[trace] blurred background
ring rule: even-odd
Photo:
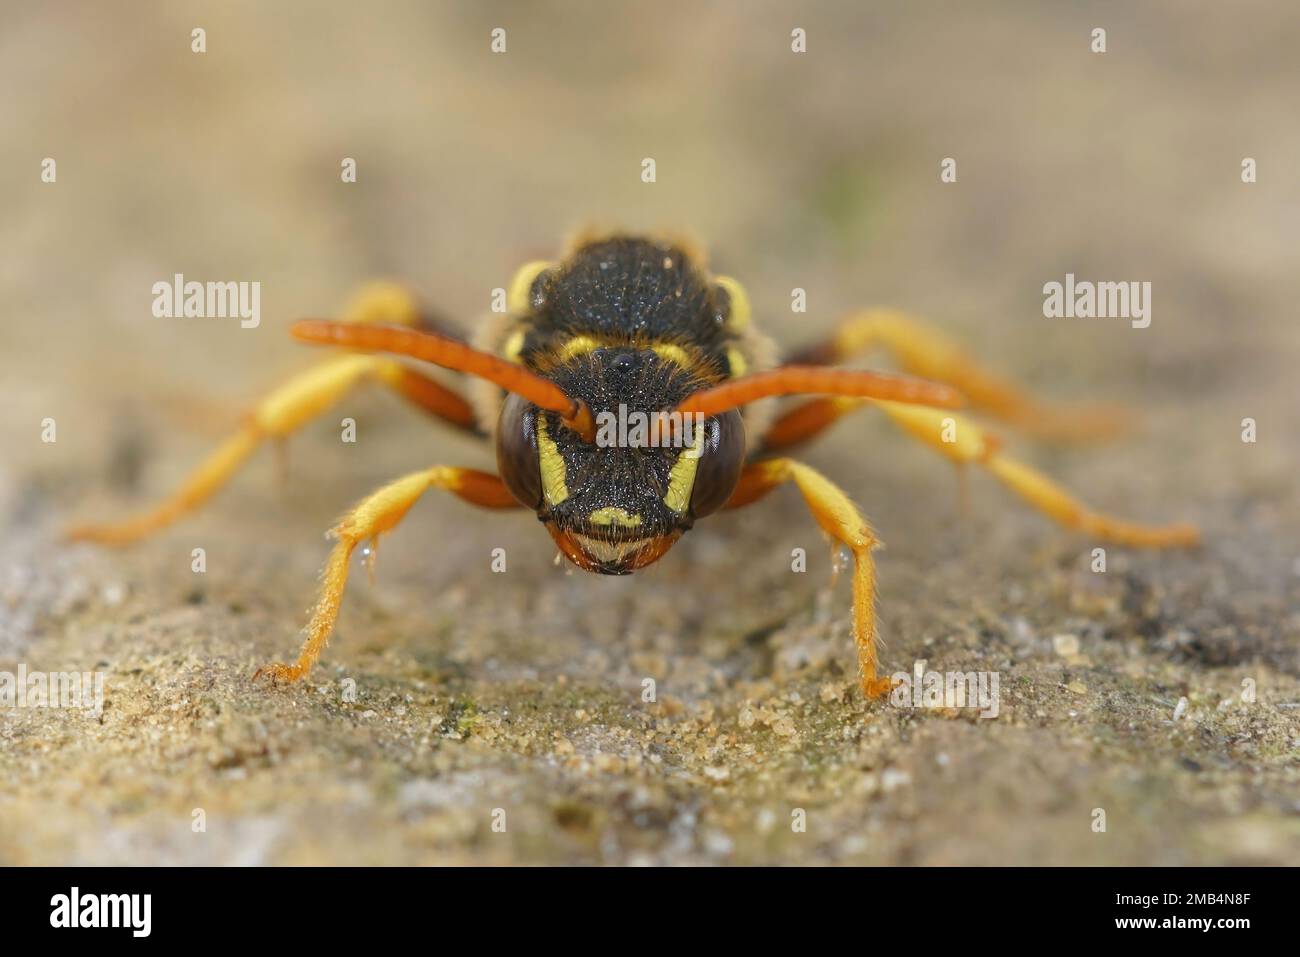
[[[66,714],[6,714],[0,744],[0,858],[7,862],[1212,863],[1295,860],[1297,715],[1297,626],[1296,385],[1300,228],[1299,19],[1292,3],[735,3],[6,4],[0,17],[0,245],[0,524],[0,666],[106,668],[112,707],[90,731]],[[271,696],[246,686],[253,666],[289,655],[325,549],[320,533],[349,502],[400,472],[440,462],[490,468],[492,455],[375,392],[347,401],[362,441],[341,448],[330,416],[291,442],[287,486],[266,451],[202,514],[129,552],[104,552],[57,543],[65,520],[121,516],[171,489],[262,392],[315,358],[285,331],[296,317],[336,315],[361,282],[395,277],[468,330],[521,262],[554,255],[576,227],[685,230],[748,287],[758,322],[788,347],[815,339],[852,307],[890,304],[929,318],[997,368],[1050,397],[1119,400],[1143,411],[1143,431],[1112,447],[1019,449],[1096,505],[1136,519],[1200,521],[1210,545],[1197,555],[1122,556],[1102,584],[1080,563],[1087,550],[975,476],[975,514],[960,522],[951,470],[869,417],[842,425],[809,457],[862,503],[883,537],[881,600],[888,664],[997,662],[1011,708],[995,724],[874,714],[854,697],[845,586],[830,596],[821,543],[796,496],[701,527],[649,574],[614,582],[553,569],[551,543],[529,517],[484,517],[431,497],[385,546],[377,588],[354,587],[314,691]],[[151,285],[178,272],[190,280],[261,281],[261,324],[153,317]],[[1065,277],[1153,283],[1153,322],[1044,319],[1042,285]],[[347,670],[362,684],[362,704],[343,706],[324,688]],[[1090,833],[1087,814],[1102,805],[1125,822],[1126,838]],[[636,697],[642,674],[656,675],[669,702],[647,712]],[[511,553],[505,580],[473,570],[494,543]],[[782,835],[793,802],[817,809],[809,835]],[[519,828],[494,837],[486,808],[519,807]],[[1259,708],[1224,707],[1248,677],[1262,688]],[[188,567],[195,542],[208,548],[209,571],[200,585]],[[188,822],[200,805],[220,824],[198,840]],[[790,547],[809,548],[810,575],[789,575]],[[1179,697],[1191,700],[1188,731],[1168,723]],[[790,313],[791,288],[807,289],[808,313]],[[1081,638],[1081,654],[1061,656],[1061,633]],[[1241,183],[1244,157],[1258,161],[1258,183]],[[1244,417],[1258,421],[1258,443],[1240,441]],[[939,182],[943,158],[957,160],[957,182]],[[1107,53],[1090,52],[1095,27],[1107,30]],[[340,182],[343,158],[356,159],[357,182]],[[39,441],[45,418],[57,421],[57,443]],[[806,30],[807,53],[791,52],[793,29]],[[41,182],[45,157],[57,160],[57,182]]]

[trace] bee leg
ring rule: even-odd
[[[67,538],[121,546],[147,536],[197,508],[231,480],[240,467],[265,439],[282,439],[329,409],[363,381],[380,381],[417,406],[462,429],[475,431],[473,410],[467,401],[450,389],[392,359],[366,355],[344,354],[329,358],[304,371],[265,397],[247,417],[243,427],[200,464],[171,496],[148,511],[119,523],[77,524],[66,531]],[[368,287],[347,310],[348,321],[419,324],[419,314],[414,299],[394,286],[381,285]]]
[[[760,439],[758,454],[780,451],[808,442],[830,427],[842,417],[859,408],[869,400],[853,397],[830,396],[807,400],[794,406],[774,420]]]
[[[1136,547],[1162,548],[1192,546],[1199,543],[1200,537],[1196,527],[1185,523],[1159,526],[1131,523],[1092,510],[1046,476],[1027,465],[1002,454],[1000,440],[969,420],[950,412],[884,401],[876,403],[901,429],[929,445],[959,466],[974,464],[986,469],[1031,506],[1066,528],[1078,529],[1103,540]]]
[[[375,540],[395,527],[425,491],[434,488],[449,491],[472,504],[491,509],[517,508],[518,504],[497,475],[470,469],[439,466],[405,476],[376,491],[356,505],[331,532],[336,541],[326,562],[317,601],[305,632],[306,637],[295,664],[273,663],[259,669],[253,678],[266,677],[275,682],[294,682],[305,676],[323,651],[336,621],[347,581],[351,556],[359,544]]]
[[[907,373],[949,384],[960,390],[974,405],[1028,434],[1059,441],[1087,441],[1111,437],[1128,429],[1134,419],[1122,409],[1105,405],[1058,406],[1034,399],[1017,386],[981,366],[948,337],[916,319],[895,310],[873,309],[856,313],[843,320],[829,339],[792,356],[790,363],[836,365],[877,346],[885,348]],[[814,400],[822,415],[844,408],[831,400]],[[837,419],[840,413],[830,415],[823,427]]]
[[[872,549],[879,544],[870,525],[842,490],[811,467],[787,458],[777,458],[751,464],[745,470],[726,508],[736,508],[757,501],[778,485],[791,481],[797,486],[819,526],[837,542],[848,547],[853,557],[853,633],[858,653],[861,685],[868,698],[885,697],[892,688],[892,678],[877,678],[877,662],[875,608],[875,570]]]

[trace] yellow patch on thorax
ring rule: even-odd
[[[528,330],[522,325],[511,331],[502,344],[500,354],[509,361],[519,363]]]
[[[512,314],[521,315],[528,312],[530,305],[529,296],[533,283],[542,272],[555,264],[551,262],[538,260],[527,263],[519,268],[512,280],[507,295],[507,307]]]
[[[727,325],[735,333],[743,332],[749,325],[751,320],[751,308],[747,294],[743,286],[734,277],[724,276],[717,276],[714,281],[727,292],[730,300],[730,314]]]
[[[670,343],[655,343],[651,345],[652,351],[661,358],[674,363],[683,368],[691,368],[691,360],[686,350],[681,346]]]
[[[587,354],[601,347],[601,343],[596,339],[590,336],[580,335],[571,338],[556,349],[556,355],[559,361],[563,362],[578,356]]]

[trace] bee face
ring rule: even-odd
[[[497,432],[498,464],[503,480],[521,503],[535,510],[563,553],[582,568],[606,574],[627,574],[656,560],[700,517],[719,508],[734,488],[744,461],[744,433],[736,412],[685,422],[672,430],[651,424],[659,413],[669,410],[691,389],[694,378],[685,368],[650,349],[611,347],[591,350],[556,370],[556,381],[591,407],[598,425],[596,441],[587,441],[563,425],[555,413],[543,412],[516,396],[506,400]]]

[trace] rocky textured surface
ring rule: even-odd
[[[592,9],[579,21],[520,9],[409,4],[380,19],[349,5],[324,13],[170,6],[127,22],[96,6],[25,11],[0,35],[0,74],[23,91],[0,106],[8,174],[3,178],[0,475],[0,670],[102,670],[107,680],[103,715],[48,709],[0,709],[0,859],[5,863],[1286,863],[1300,855],[1300,501],[1296,494],[1297,233],[1295,164],[1296,25],[1265,28],[1281,5],[1181,13],[1174,3],[1124,10],[877,12],[827,5],[797,16],[764,5],[655,5],[655,15]],[[529,515],[485,515],[432,495],[384,543],[373,587],[357,569],[334,642],[307,683],[274,691],[249,682],[256,666],[291,654],[326,546],[320,534],[347,504],[395,474],[436,462],[490,467],[491,453],[434,427],[387,395],[363,393],[292,440],[283,482],[268,449],[204,512],[129,551],[64,546],[57,533],[67,519],[122,515],[172,487],[263,390],[312,359],[284,333],[293,317],[331,314],[362,280],[401,276],[468,328],[520,261],[553,253],[563,232],[591,223],[692,230],[750,290],[759,320],[787,345],[809,341],[852,306],[887,302],[926,315],[1044,395],[1117,399],[1142,412],[1142,429],[1115,445],[1055,450],[1009,436],[1010,446],[1100,506],[1134,518],[1199,521],[1208,543],[1196,553],[1109,552],[1105,574],[1090,571],[1091,540],[1055,530],[976,472],[964,516],[950,468],[870,416],[846,422],[805,455],[861,502],[889,546],[879,554],[885,665],[999,673],[1000,716],[866,705],[854,684],[846,581],[829,591],[830,555],[794,493],[701,524],[657,566],[624,580],[557,568],[549,539]],[[263,282],[262,325],[151,318],[149,288],[174,275]],[[1153,282],[1153,325],[1043,319],[1041,287],[1064,276]],[[1107,26],[1110,53],[1089,54],[1088,31]],[[339,442],[340,416],[357,418],[359,442]],[[938,183],[942,157],[958,158],[958,183]],[[488,52],[492,27],[507,27],[508,53]],[[808,54],[788,52],[792,27],[808,30]],[[808,290],[809,313],[789,313],[791,288]],[[1258,159],[1259,183],[1240,183],[1242,157]],[[357,158],[358,183],[339,183],[339,162]],[[208,53],[189,52],[192,27],[207,28]],[[57,158],[58,183],[40,182],[41,157]],[[791,572],[791,549],[807,549],[808,572]],[[639,181],[645,156],[657,159],[657,183]],[[507,572],[491,573],[491,549],[506,549]],[[1242,419],[1257,421],[1258,442],[1241,442]],[[206,573],[191,571],[193,548],[206,549]]]

